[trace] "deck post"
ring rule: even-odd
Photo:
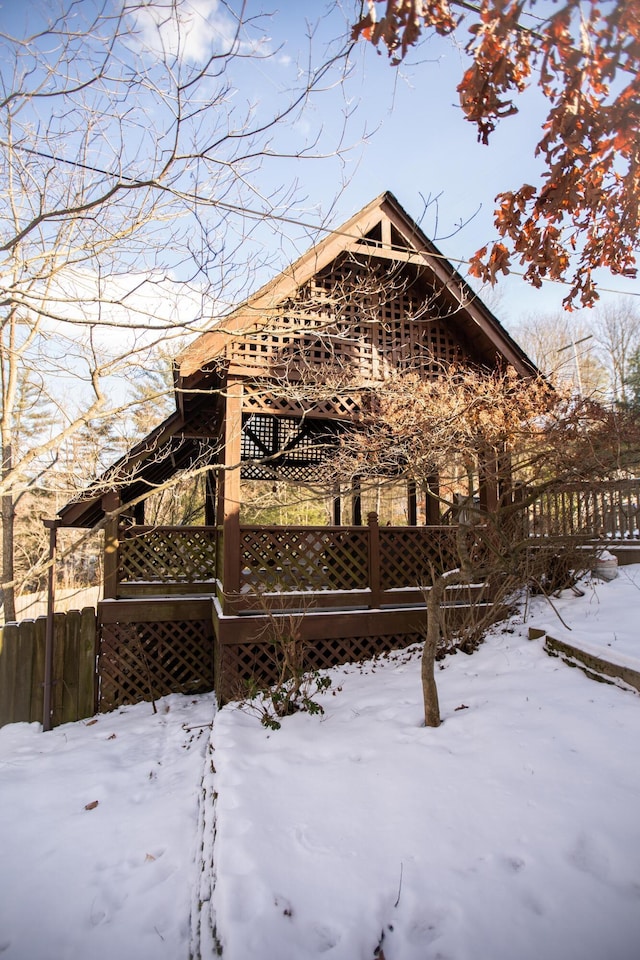
[[[216,512],[216,493],[217,479],[215,470],[208,470],[205,474],[205,526],[216,526],[217,521]]]
[[[359,476],[355,476],[352,481],[352,524],[355,526],[362,526],[362,513],[361,490],[361,479]]]
[[[241,381],[231,381],[228,385],[226,393],[224,437],[223,519],[223,587],[224,597],[223,608],[225,613],[231,613],[231,598],[240,592],[240,506],[242,407],[243,386]]]
[[[380,534],[378,516],[374,511],[367,514],[367,523],[369,527],[369,583],[371,594],[370,607],[376,609],[380,608],[381,604],[381,580],[380,557]]]
[[[45,639],[45,653],[43,699],[43,714],[42,729],[44,733],[52,730],[53,700],[53,676],[54,642],[55,590],[56,579],[55,568],[58,521],[54,520],[45,520],[44,525],[49,531],[49,565],[47,579],[47,607]]]
[[[495,450],[486,447],[481,454],[478,470],[479,474],[479,490],[480,508],[483,513],[494,514],[498,507],[498,489],[499,471],[498,458]]]
[[[339,483],[334,487],[333,496],[333,526],[341,526],[341,489]]]
[[[440,516],[439,487],[439,478],[437,474],[427,478],[425,496],[425,521],[426,525],[439,525],[441,520]]]
[[[113,514],[106,522],[104,532],[104,599],[117,599],[119,558],[119,517],[117,512],[121,505],[120,494],[116,491],[112,491],[103,495],[102,500],[102,506],[105,514]]]
[[[409,480],[407,484],[407,497],[408,525],[413,527],[417,526],[417,493],[415,480]]]

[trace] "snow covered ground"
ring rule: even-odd
[[[565,629],[550,608],[536,599],[527,614],[498,628],[473,657],[458,654],[444,661],[438,675],[443,725],[435,731],[421,727],[419,658],[407,652],[373,664],[334,669],[323,718],[294,715],[276,732],[265,730],[253,715],[229,705],[215,715],[212,697],[166,698],[155,716],[147,703],[41,734],[37,725],[18,724],[0,729],[0,956],[9,960],[187,960],[190,954],[210,960],[219,942],[226,960],[374,960],[637,960],[640,956],[640,696],[590,679],[544,653],[541,642],[526,639],[529,625],[542,626],[558,637]],[[587,585],[584,598],[564,597],[555,603],[575,644],[583,638],[640,665],[640,567],[626,567],[612,584]]]

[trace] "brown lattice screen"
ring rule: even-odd
[[[281,592],[367,589],[368,585],[368,528],[277,527],[249,528],[242,527],[241,532],[241,592]]]
[[[302,370],[335,368],[350,370],[367,379],[381,380],[393,370],[416,370],[428,376],[437,376],[443,364],[463,360],[464,352],[438,299],[417,288],[411,273],[395,264],[375,258],[357,259],[345,255],[302,287],[295,298],[282,305],[277,315],[268,319],[259,332],[229,341],[230,358],[248,368],[254,367],[294,380]]]
[[[134,526],[123,531],[119,552],[119,581],[123,583],[150,582],[193,583],[215,579],[217,530],[212,527],[152,527]]]
[[[257,387],[248,383],[244,385],[243,400],[243,411],[251,413],[286,414],[299,418],[303,416],[310,418],[335,418],[350,419],[359,412],[359,399],[356,394],[350,395],[335,396],[330,398],[314,398],[312,402],[303,402],[290,397],[268,391],[263,384]]]
[[[126,704],[157,699],[170,693],[198,693],[213,690],[213,626],[209,620],[192,620],[186,621],[115,623],[101,624],[98,663],[99,685],[99,710],[105,712]]]
[[[387,590],[427,585],[432,582],[432,572],[438,574],[459,565],[456,550],[456,532],[454,527],[380,527],[380,554],[381,588]]]
[[[277,680],[279,673],[279,665],[276,653],[271,645],[263,642],[217,645],[216,662],[216,692],[220,703],[242,697],[250,680],[261,686],[268,686]],[[303,662],[305,671],[322,670],[344,663],[362,661],[395,649],[400,649],[421,640],[421,633],[315,640],[304,645]]]
[[[241,527],[241,593],[345,590],[366,590],[371,584],[369,565],[369,527]],[[394,590],[430,584],[433,570],[437,573],[458,565],[454,527],[380,527],[379,531],[380,543],[380,581],[382,590]]]
[[[276,416],[263,413],[244,414],[241,452],[242,462],[242,478],[255,480],[276,478],[311,482],[323,479],[323,464],[329,449],[334,449],[337,443],[337,424],[316,419],[306,420],[300,417]]]

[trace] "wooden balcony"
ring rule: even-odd
[[[294,630],[305,651],[307,669],[323,669],[334,664],[385,653],[421,639],[427,619],[423,588],[431,583],[433,572],[458,566],[455,525],[380,527],[372,514],[366,526],[236,526],[225,548],[223,527],[124,527],[106,544],[111,556],[113,593],[98,608],[102,686],[104,703],[129,702],[149,685],[149,663],[157,663],[183,685],[212,677],[220,703],[239,695],[247,681],[273,682],[278,670],[273,651],[273,628],[276,621]],[[579,484],[543,494],[523,514],[522,532],[536,545],[571,536],[635,554],[634,543],[640,548],[640,480],[623,480],[589,487]],[[481,584],[448,589],[443,614],[451,625],[464,617],[468,602],[491,602]],[[153,674],[155,689],[160,689],[161,673]]]
[[[616,544],[640,541],[640,479],[635,478],[591,483],[578,482],[545,492],[528,509],[528,531],[532,537],[547,536],[551,537],[582,536],[589,539]]]
[[[224,543],[222,527],[130,527],[121,530],[118,548],[118,573],[116,599],[209,595],[216,595],[228,614],[264,610],[265,602],[277,595],[281,606],[321,609],[376,609],[387,606],[422,602],[421,585],[430,583],[432,569],[443,570],[455,564],[455,528],[450,526],[414,527],[379,527],[373,516],[367,526],[313,527],[240,526],[239,544],[232,549],[237,561],[231,568],[233,583],[223,583],[221,574]]]
[[[227,615],[263,610],[265,601],[278,596],[280,607],[315,609],[374,609],[422,602],[422,588],[431,582],[432,574],[458,565],[454,525],[380,527],[373,513],[365,526],[240,526],[238,536],[226,546],[226,568],[222,560],[225,549],[223,527],[202,526],[133,526],[120,528],[117,546],[117,582],[114,599],[216,596]],[[614,544],[640,542],[640,479],[602,482],[596,486],[577,483],[542,494],[525,511],[523,532],[534,540],[541,538],[581,537],[587,541]]]

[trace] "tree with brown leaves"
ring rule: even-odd
[[[493,284],[500,273],[508,274],[515,258],[526,267],[525,278],[538,288],[544,279],[570,280],[572,286],[563,304],[591,306],[598,297],[592,271],[602,267],[625,277],[636,277],[635,254],[640,224],[640,0],[567,0],[541,8],[532,0],[483,0],[477,5],[455,0],[367,0],[367,13],[354,25],[352,35],[387,49],[392,64],[400,64],[410,49],[431,32],[461,39],[470,63],[457,87],[464,116],[477,126],[479,140],[486,144],[499,121],[517,112],[516,99],[534,80],[548,103],[548,113],[536,151],[546,165],[541,183],[498,194],[495,221],[500,240],[475,252],[470,273]]]
[[[440,722],[434,663],[443,641],[443,600],[448,586],[484,583],[485,587],[461,628],[466,632],[462,648],[470,652],[515,595],[530,583],[541,590],[579,565],[589,565],[583,536],[564,533],[547,539],[545,530],[532,538],[528,520],[530,506],[570,483],[593,482],[637,466],[640,432],[637,417],[550,389],[546,380],[520,379],[512,371],[491,373],[452,366],[428,382],[413,374],[398,374],[361,393],[361,418],[353,430],[344,434],[336,468],[342,476],[405,478],[416,484],[429,486],[428,477],[438,477],[437,495],[456,526],[456,560],[447,570],[431,566],[430,582],[423,583],[427,609],[427,626],[422,661],[422,678],[425,726],[438,726]],[[482,477],[498,484],[502,492],[494,509],[486,510],[478,493]],[[469,485],[460,495],[460,465]]]

